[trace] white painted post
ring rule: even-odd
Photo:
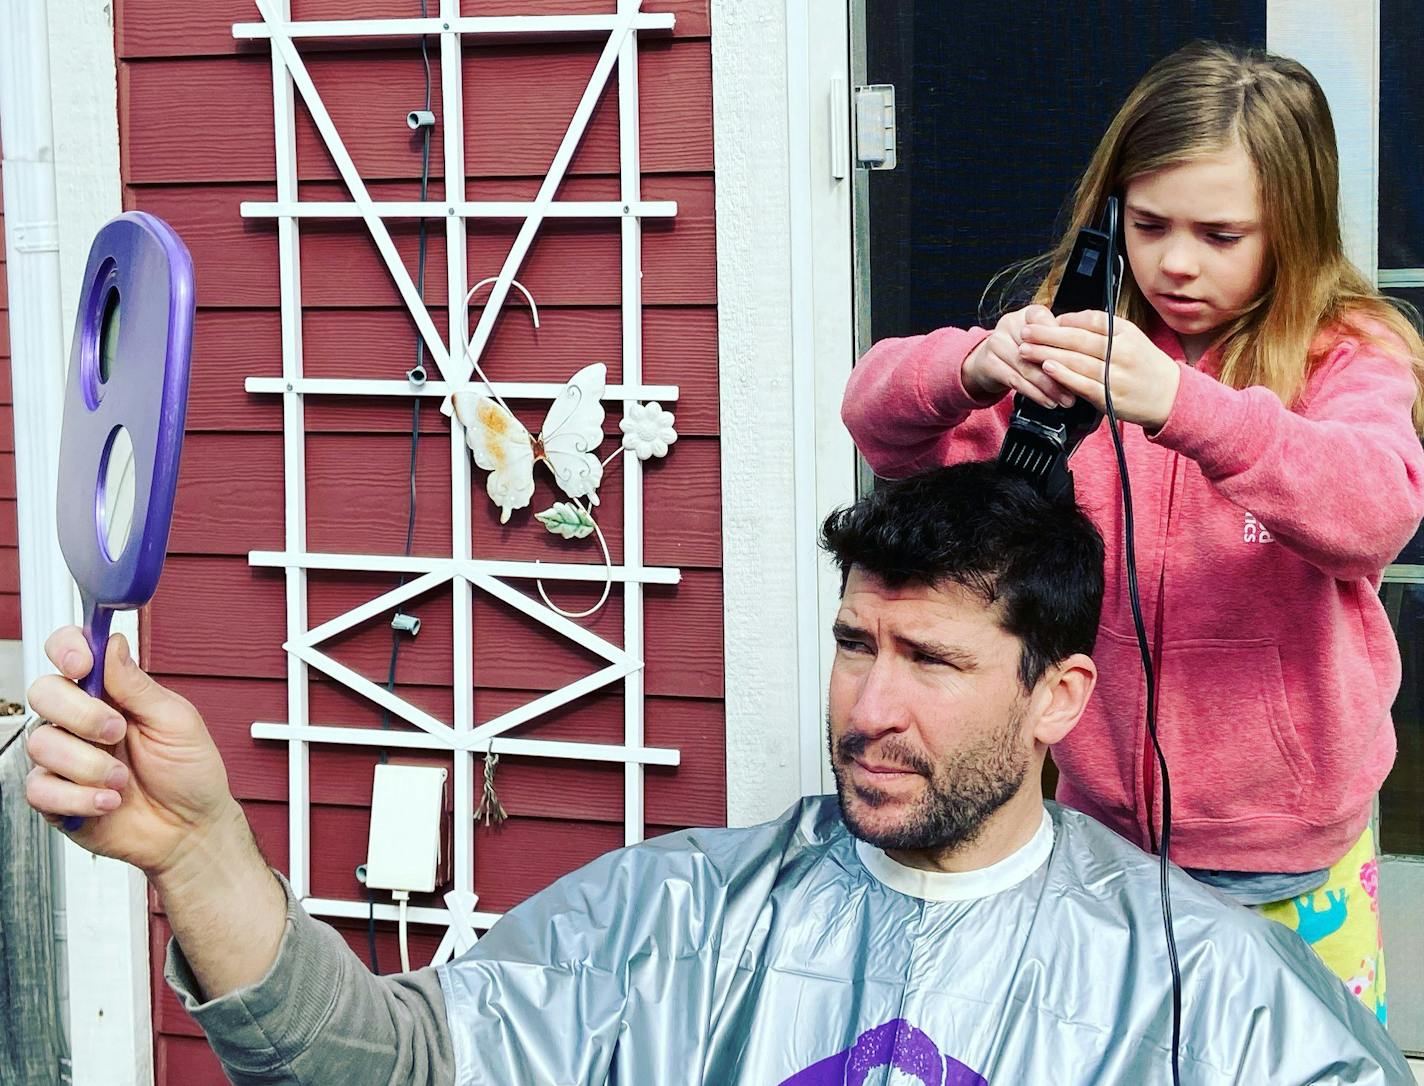
[[[51,669],[42,649],[48,630],[75,620],[74,588],[58,548],[56,490],[59,424],[63,404],[64,354],[60,296],[60,263],[48,73],[47,28],[44,8],[34,5],[10,5],[0,11],[0,139],[4,154],[3,172],[8,276],[18,537],[21,586],[21,689]],[[44,900],[53,906],[58,968],[56,988],[67,988],[65,940],[67,917],[63,905],[63,846],[51,850],[51,885],[45,888]],[[61,999],[67,1034],[69,1020],[67,999]]]
[[[617,61],[620,147],[620,194],[626,209],[621,222],[622,381],[626,387],[642,383],[642,310],[641,221],[629,211],[642,200],[639,125],[638,42],[636,31],[627,32],[620,47]],[[634,748],[643,745],[645,722],[645,639],[642,583],[629,579],[623,585],[624,625],[624,649],[636,669],[628,672],[624,683],[625,747]],[[644,524],[642,463],[635,455],[624,455],[623,563],[636,568],[643,565]],[[644,840],[646,819],[643,765],[631,760],[625,764],[625,846]],[[619,0],[618,13],[631,21],[642,0]],[[630,399],[622,404],[625,413],[636,402]]]
[[[304,398],[292,386],[303,377],[303,333],[299,230],[296,218],[284,217],[278,219],[279,286],[282,338],[284,481],[284,541],[287,552],[300,553],[306,550],[306,480]],[[310,891],[310,756],[308,744],[299,738],[289,744],[288,774],[289,808],[289,880],[296,897],[302,898]],[[293,77],[277,48],[272,53],[276,182],[278,202],[295,202],[298,197],[295,121],[296,95]],[[288,641],[307,634],[307,569],[296,566],[286,569],[285,594]],[[287,658],[288,720],[299,727],[309,723],[309,674],[307,661],[289,651]],[[290,18],[290,0],[281,0],[278,13],[283,20]]]
[[[463,52],[461,34],[452,27],[460,19],[459,0],[441,0],[440,56],[445,186],[445,199],[452,203],[466,200],[465,127],[463,113]],[[462,738],[474,730],[473,595],[469,578],[456,575],[451,582],[453,617],[454,733]],[[456,892],[474,892],[473,813],[475,809],[474,752],[455,748],[453,752],[453,886]],[[467,229],[465,215],[457,210],[447,216],[447,299],[449,319],[448,340],[451,359],[462,359],[468,330]],[[452,415],[450,427],[452,525],[451,554],[456,561],[467,562],[472,558],[472,462],[462,428]],[[464,364],[451,363],[451,378],[465,374]]]

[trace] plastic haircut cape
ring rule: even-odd
[[[460,1084],[686,1084],[813,1086],[919,1083],[934,1086],[1037,1083],[1142,1084],[1170,1081],[1170,976],[1161,926],[1157,861],[1083,815],[1052,805],[1031,845],[987,871],[945,876],[912,871],[848,835],[834,796],[802,801],[777,821],[748,830],[692,830],[604,856],[513,910],[467,955],[439,969]],[[1172,892],[1184,991],[1182,1082],[1412,1084],[1411,1071],[1378,1022],[1296,936],[1175,872]]]

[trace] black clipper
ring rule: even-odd
[[[1074,488],[1067,461],[1084,438],[1096,429],[1104,415],[1090,403],[1079,396],[1071,407],[1043,407],[1021,394],[1016,394],[1008,429],[997,459],[1002,468],[1033,481],[1040,491],[1053,500],[1073,500]],[[1108,304],[1108,273],[1111,256],[1109,236],[1101,231],[1084,227],[1078,235],[1050,308],[1056,314],[1106,309]]]

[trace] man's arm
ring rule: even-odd
[[[243,813],[234,800],[230,809],[203,831],[192,834],[173,864],[150,879],[163,905],[174,936],[203,998],[211,1000],[258,982],[271,970],[284,934],[288,910],[287,894],[261,855]]]
[[[432,970],[397,978],[374,978],[334,930],[307,917],[262,858],[240,807],[231,794],[221,758],[198,712],[187,701],[154,681],[136,665],[122,636],[109,640],[106,662],[106,702],[90,697],[73,682],[89,672],[92,659],[81,631],[68,627],[51,636],[46,649],[61,674],[41,677],[28,692],[31,707],[49,722],[32,733],[26,746],[36,766],[26,781],[27,800],[55,826],[67,815],[84,819],[71,838],[90,851],[123,860],[142,869],[163,902],[179,953],[170,953],[170,977],[234,1079],[243,1084],[339,1082],[343,1086],[453,1082],[453,1063],[443,1000]]]
[[[256,982],[205,1003],[193,965],[176,939],[170,943],[165,978],[206,1034],[229,1079],[240,1086],[277,1086],[338,1083],[342,1086],[386,1086],[390,1084],[430,1086],[455,1082],[456,1067],[441,984],[433,968],[380,978],[372,976],[336,930],[308,916],[286,886],[268,872],[283,904],[278,949],[270,970]]]

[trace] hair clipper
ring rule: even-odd
[[[1073,500],[1073,479],[1066,462],[1083,439],[1099,426],[1103,414],[1089,402],[1079,396],[1070,407],[1044,407],[1021,394],[1016,394],[1008,429],[997,459],[1002,468],[1031,480],[1048,498]],[[1050,308],[1056,314],[1105,309],[1108,303],[1108,275],[1111,250],[1109,235],[1086,227],[1079,232]]]

